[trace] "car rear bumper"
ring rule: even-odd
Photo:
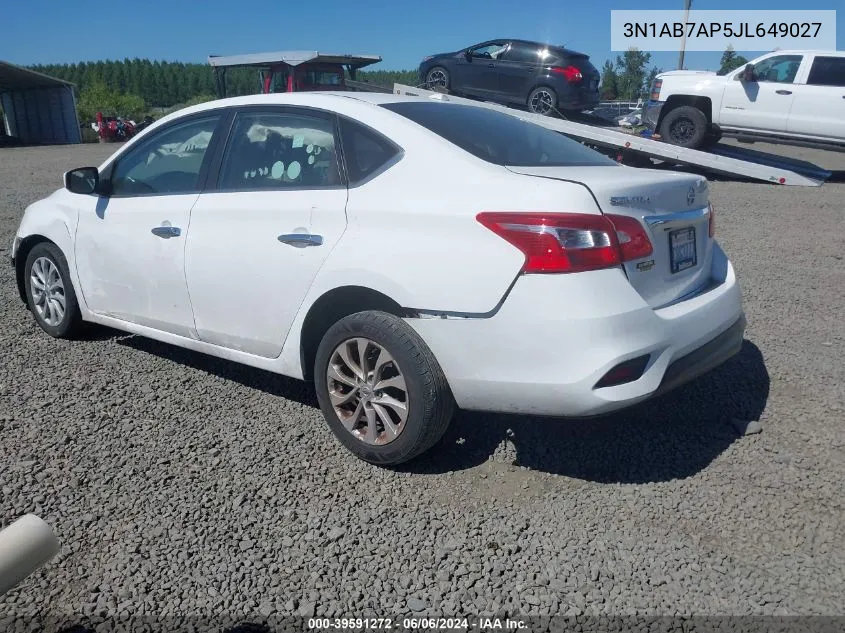
[[[599,91],[592,91],[581,88],[572,88],[570,89],[561,91],[558,97],[558,109],[571,110],[576,110],[580,111],[594,107],[601,101]]]
[[[654,131],[656,130],[660,115],[665,102],[655,101],[650,100],[643,106],[642,115],[642,121],[644,125],[646,125],[649,130]]]
[[[654,311],[636,292],[620,268],[569,275],[525,275],[519,278],[498,312],[490,318],[413,318],[408,320],[429,345],[444,370],[458,405],[464,409],[538,415],[585,417],[614,411],[666,392],[707,373],[738,352],[742,344],[745,323],[740,289],[732,266],[718,245],[714,245],[712,283],[698,295]],[[647,355],[649,359],[642,376],[632,382],[596,388],[601,379],[618,364]]]

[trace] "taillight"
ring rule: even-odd
[[[629,261],[643,258],[652,254],[653,248],[649,238],[643,225],[639,221],[634,218],[626,216],[608,214],[607,216],[613,224],[616,230],[622,256],[622,261]]]
[[[581,214],[482,212],[476,217],[479,222],[522,251],[525,256],[524,273],[566,273],[611,268],[631,259],[643,257],[652,252],[652,247],[643,227],[635,219],[622,216]]]
[[[650,95],[650,100],[655,101],[659,100],[660,93],[662,86],[662,79],[655,79],[652,85]]]
[[[583,77],[580,68],[570,65],[566,67],[552,67],[551,72],[556,74],[563,75],[568,82],[579,82]]]
[[[709,218],[708,227],[709,237],[713,239],[715,232],[715,211],[712,203],[709,203]]]

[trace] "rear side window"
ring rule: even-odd
[[[475,106],[415,101],[384,104],[382,106],[413,121],[473,155],[489,163],[506,166],[540,167],[545,166],[619,166],[616,162],[559,133],[523,120],[509,114]]]
[[[845,57],[815,57],[809,76],[807,83],[811,85],[845,87]]]
[[[546,58],[540,56],[540,52],[537,47],[521,43],[513,43],[506,53],[501,58],[502,60],[530,64],[537,64],[542,61],[545,62]]]
[[[342,146],[349,183],[355,185],[376,174],[388,165],[392,159],[401,153],[401,149],[393,143],[371,129],[349,120],[341,117],[339,125]]]

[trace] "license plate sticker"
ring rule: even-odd
[[[695,227],[689,227],[669,232],[671,273],[674,274],[696,266],[697,262],[697,253],[696,244]]]

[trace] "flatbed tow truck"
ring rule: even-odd
[[[682,148],[668,143],[602,127],[551,116],[540,115],[493,103],[460,97],[439,90],[435,91],[395,83],[393,89],[395,94],[414,96],[424,96],[438,101],[467,104],[499,110],[563,134],[615,157],[630,156],[635,158],[635,164],[640,164],[643,159],[655,159],[669,164],[689,166],[698,169],[733,177],[739,176],[775,184],[798,186],[819,186],[832,176],[831,172],[811,163],[748,149],[718,145],[705,151]]]
[[[495,103],[462,97],[443,91],[395,83],[393,88],[356,80],[357,70],[382,61],[381,56],[325,53],[317,51],[285,51],[228,56],[209,56],[208,60],[214,72],[218,98],[226,98],[226,72],[228,68],[249,67],[258,69],[261,93],[327,90],[381,92],[424,97],[445,102],[469,104],[505,112],[563,134],[633,166],[654,166],[652,159],[670,165],[680,165],[731,177],[740,177],[786,186],[820,186],[832,176],[831,172],[811,163],[744,148],[716,145],[706,151],[689,149],[599,125],[593,125],[560,117],[540,115]]]

